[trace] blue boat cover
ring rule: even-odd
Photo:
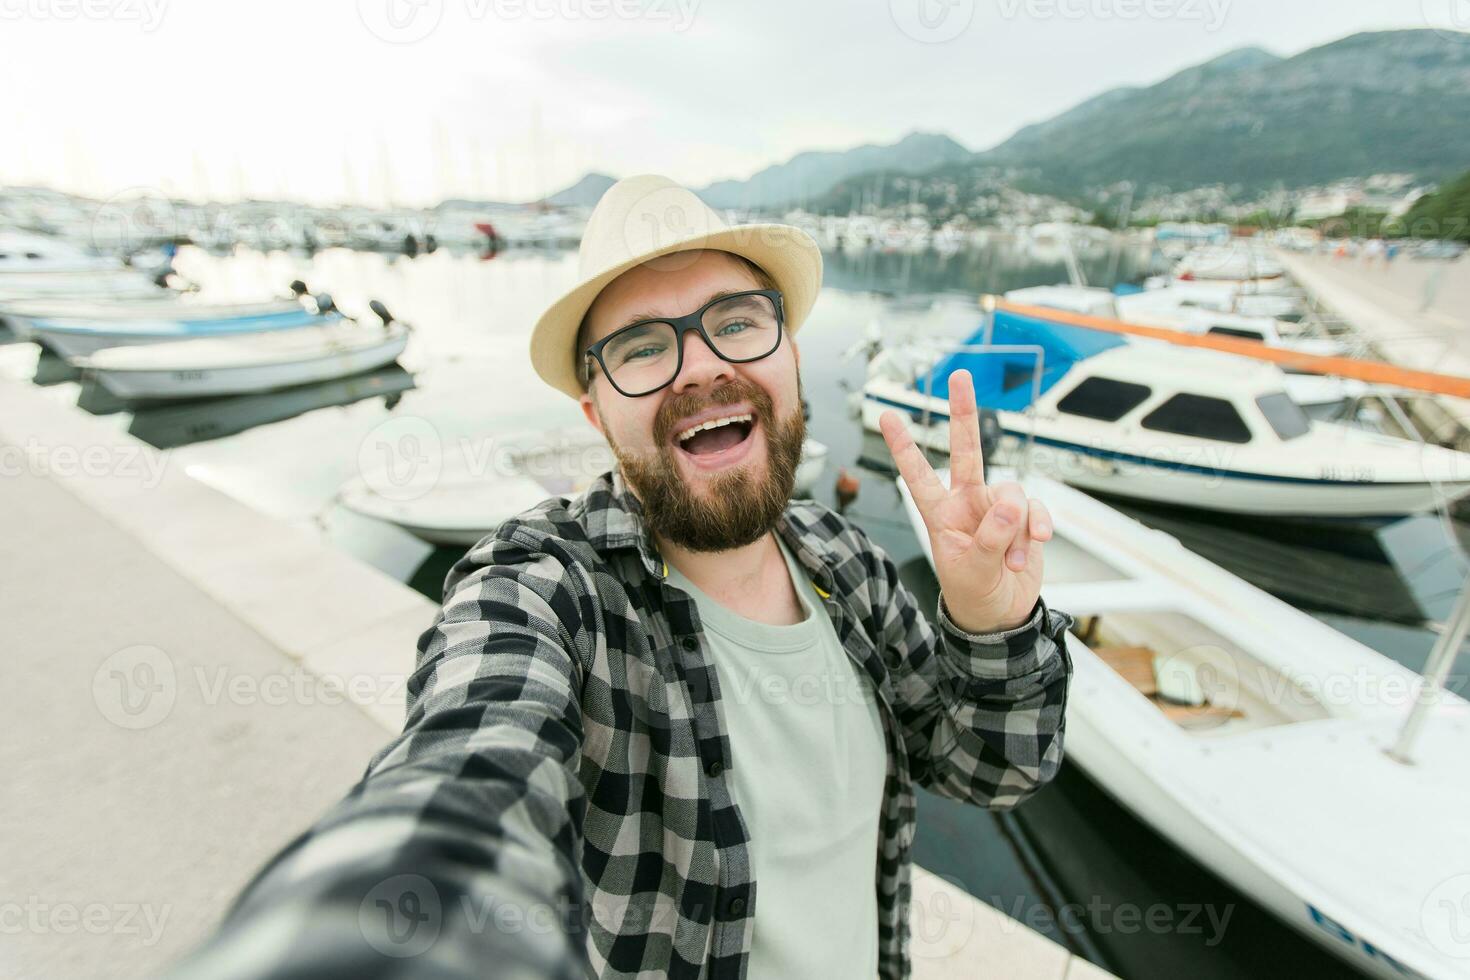
[[[945,399],[949,397],[949,376],[956,370],[968,369],[975,381],[977,401],[982,407],[1018,412],[1032,403],[1032,379],[1038,356],[1034,351],[1008,351],[993,353],[959,352],[946,355],[937,362],[931,374],[920,377],[914,387]],[[1043,349],[1040,392],[1044,393],[1078,361],[1128,342],[1118,334],[1065,324],[999,309],[990,315],[991,328],[988,341],[992,345],[1035,345]],[[968,346],[987,344],[986,325],[984,321],[964,343]]]

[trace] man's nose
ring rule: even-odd
[[[690,331],[683,335],[682,364],[672,386],[675,393],[702,385],[711,386],[718,382],[734,379],[733,365],[718,356],[698,332]]]

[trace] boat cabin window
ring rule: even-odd
[[[1058,411],[1104,421],[1116,421],[1147,399],[1152,391],[1148,386],[1099,376],[1092,376],[1083,380],[1071,391],[1061,398],[1057,405]]]
[[[1283,391],[1270,393],[1259,396],[1254,400],[1272,428],[1283,441],[1310,433],[1310,420],[1302,407]]]
[[[1224,399],[1179,392],[1164,402],[1143,418],[1140,424],[1147,429],[1234,443],[1246,443],[1250,441],[1250,431],[1233,404]]]
[[[1244,328],[1216,325],[1208,328],[1207,333],[1239,338],[1260,342],[1264,342],[1264,337],[1261,332]]]
[[[1002,391],[1006,393],[1022,386],[1032,386],[1037,375],[1037,365],[1034,360],[1028,364],[1021,364],[1010,362],[1004,364],[1002,371]]]

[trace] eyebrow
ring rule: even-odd
[[[617,327],[612,330],[609,334],[646,320],[667,320],[669,315],[647,312],[632,315]],[[700,308],[723,298],[742,293],[750,292],[752,290],[748,289],[727,289],[718,291],[711,294],[700,304]]]

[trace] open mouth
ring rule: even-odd
[[[712,462],[740,447],[748,441],[754,429],[755,422],[753,413],[745,412],[707,420],[675,434],[674,443],[682,452],[706,462]]]

